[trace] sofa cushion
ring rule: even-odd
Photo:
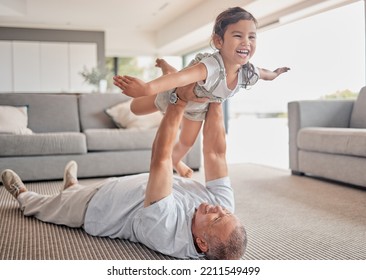
[[[121,94],[100,94],[96,93],[94,94],[83,94],[79,96],[79,109],[81,129],[83,132],[87,129],[102,128],[116,128],[116,126],[112,120],[105,112],[105,110],[121,102],[125,102],[131,98]]]
[[[351,128],[366,128],[366,87],[363,87],[360,92],[356,101],[355,101],[351,116],[350,125]]]
[[[88,129],[83,133],[85,133],[87,142],[88,151],[100,151],[123,150],[138,150],[151,149],[154,138],[156,133],[156,129],[148,129],[144,130],[132,129]]]
[[[0,133],[15,134],[31,134],[33,133],[28,127],[27,129],[28,121],[27,106],[0,106]]]
[[[130,106],[132,100],[128,100],[130,101],[122,102],[107,109],[105,111],[108,116],[111,117],[116,126],[120,128],[128,128],[126,129],[134,128],[143,129],[154,128],[158,127],[161,121],[163,116],[161,112],[159,111],[150,114],[142,115],[136,115],[131,111]]]
[[[304,150],[316,152],[335,154],[349,155],[366,157],[366,129],[338,128],[328,128],[308,127],[300,130],[298,134],[297,143],[299,149]]]
[[[83,133],[69,132],[67,133],[44,133],[28,135],[16,135],[0,134],[0,154],[2,157],[7,156],[13,156],[54,155],[77,154],[84,154],[87,152],[86,145],[86,138]]]
[[[28,106],[28,128],[36,133],[57,132],[80,132],[77,95],[69,94],[59,94],[27,93],[12,93],[8,94],[0,94],[0,105],[19,106]]]

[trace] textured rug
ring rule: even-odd
[[[250,260],[366,260],[366,191],[345,185],[303,176],[292,176],[289,170],[285,170],[251,164],[230,165],[230,172],[236,196],[236,213],[245,224],[248,235],[248,248],[244,258]]]
[[[366,191],[339,184],[306,177],[291,176],[290,171],[252,164],[238,164],[229,166],[230,174],[236,197],[236,213],[243,222],[246,227],[249,238],[247,251],[243,258],[249,260],[350,260],[366,260]],[[83,230],[43,223],[31,217],[24,217],[18,208],[17,202],[6,192],[5,188],[0,186],[0,260],[7,260],[117,260],[174,259],[153,251],[140,244],[121,240],[93,237],[86,234]],[[58,193],[61,181],[28,183],[27,187],[31,190],[46,194]],[[196,179],[203,179],[203,171],[194,174]]]
[[[117,260],[121,259],[126,260],[150,260],[175,259],[151,250],[141,244],[117,239],[94,237],[87,234],[81,229],[70,228],[47,223],[43,223],[32,217],[27,217],[23,216],[18,207],[17,201],[1,186],[0,189],[0,260]],[[52,182],[26,183],[27,189],[44,194],[52,194],[58,192],[62,183],[61,181],[54,181]],[[80,180],[80,182],[93,182],[97,180]]]

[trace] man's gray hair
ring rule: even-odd
[[[226,241],[226,242],[221,241],[218,237],[214,236],[210,236],[208,239],[209,248],[206,254],[206,258],[214,260],[227,260],[240,259],[244,255],[247,245],[247,235],[245,229],[243,225],[237,225],[231,233]]]

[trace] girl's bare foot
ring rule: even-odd
[[[174,165],[174,169],[181,177],[188,178],[192,178],[193,174],[193,170],[184,163],[185,162],[179,161],[178,163]]]
[[[176,73],[177,71],[177,69],[176,69],[165,61],[164,59],[158,59],[160,58],[156,59],[156,65],[154,66],[161,68],[164,75],[172,73]]]

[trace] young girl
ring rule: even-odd
[[[134,98],[131,104],[131,110],[138,115],[151,113],[157,110],[165,111],[169,103],[176,104],[179,100],[179,96],[175,93],[175,89],[192,83],[196,83],[194,90],[197,97],[204,97],[207,102],[188,102],[182,123],[180,137],[174,148],[173,155],[173,167],[181,177],[191,177],[193,172],[182,160],[194,143],[200,130],[210,102],[223,102],[243,88],[253,85],[260,79],[267,80],[272,80],[289,70],[286,66],[272,71],[256,67],[248,61],[254,55],[256,48],[256,35],[257,21],[250,13],[239,7],[235,7],[226,10],[217,16],[213,29],[212,42],[218,51],[212,54],[199,54],[193,62],[187,67],[178,72],[165,61],[157,59],[157,66],[161,68],[164,75],[147,83],[131,76],[114,76],[114,84],[120,88],[124,94]]]

